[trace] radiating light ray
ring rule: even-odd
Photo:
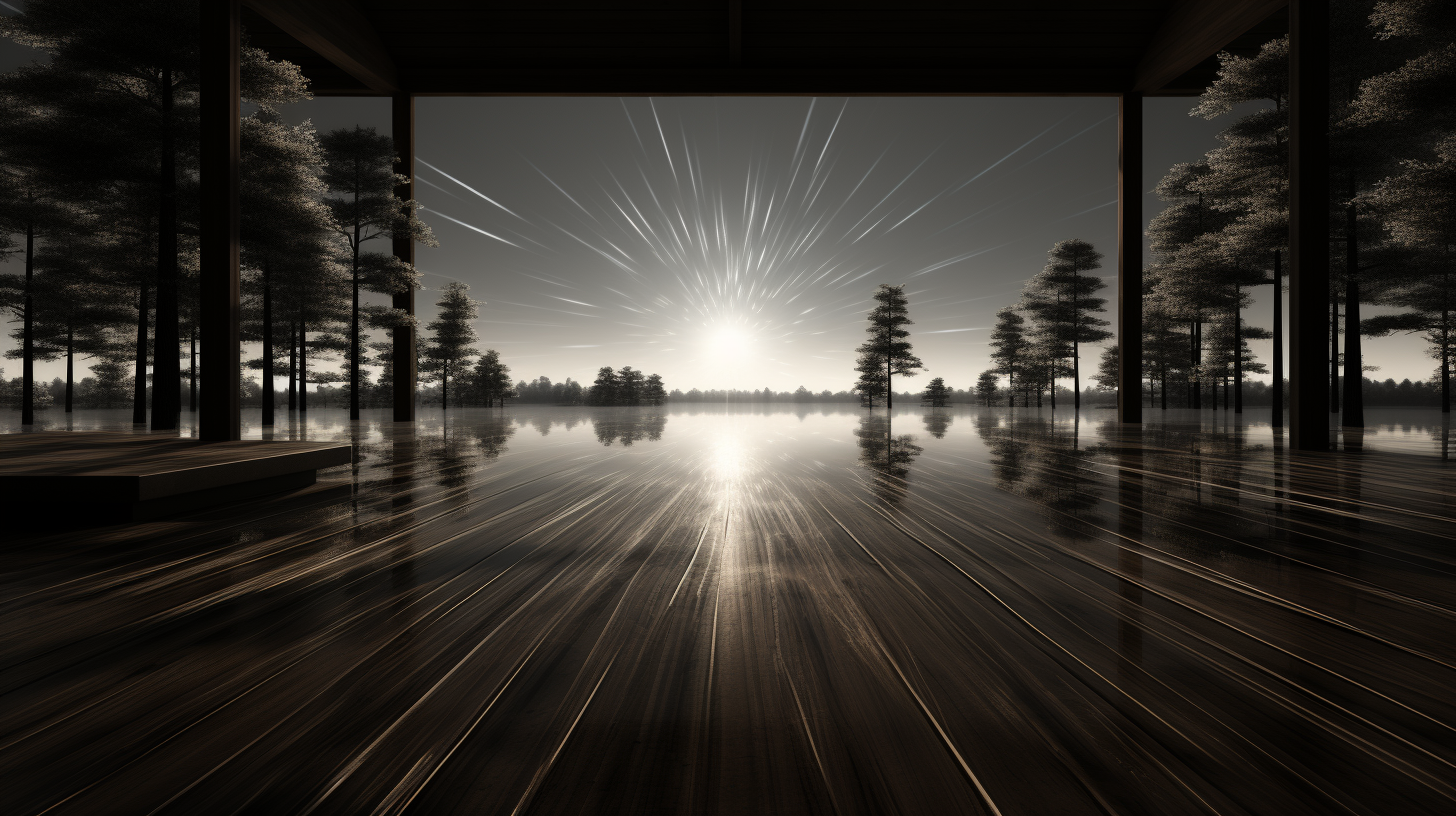
[[[503,243],[522,249],[525,249],[519,245],[500,237],[480,228],[433,209],[420,205],[419,210],[429,212],[445,219]]]
[[[521,218],[518,214],[500,204],[471,186],[438,168],[423,159],[416,157],[416,160],[430,169],[438,173],[495,206],[512,215]]]
[[[958,192],[1027,147],[1071,117],[1071,113],[1032,138],[1014,150],[1004,156],[958,187],[955,192]]]
[[[431,187],[440,191],[453,198],[465,203],[470,203],[469,201],[459,196],[445,188],[417,175],[414,181]]]

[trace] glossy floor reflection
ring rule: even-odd
[[[1267,426],[1174,414],[1139,431],[1104,420],[1110,414],[967,408],[867,412],[840,407],[740,411],[687,406],[673,409],[472,409],[398,430],[381,412],[353,425],[325,412],[274,437],[355,440],[361,455],[306,492],[164,522],[75,531],[57,523],[6,537],[0,642],[0,813],[563,813],[1442,814],[1456,811],[1454,481],[1438,413],[1381,417],[1337,454],[1293,455]],[[75,426],[117,427],[90,414]]]

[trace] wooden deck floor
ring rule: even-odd
[[[357,429],[358,462],[320,476],[347,494],[272,499],[164,522],[7,538],[0,610],[0,813],[363,813],[1450,814],[1456,807],[1456,474],[1440,458],[1376,452],[1300,456],[1248,435],[1169,426],[1132,434],[1112,423],[1073,429],[1042,416],[963,411],[944,418],[610,414],[469,415],[440,430]]]
[[[155,516],[314,483],[316,470],[350,462],[352,450],[348,443],[250,440],[214,443],[168,434],[134,433],[111,431],[45,431],[0,434],[0,496],[34,509],[43,504],[45,513],[102,513],[129,519]]]

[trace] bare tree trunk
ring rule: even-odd
[[[1338,342],[1339,312],[1339,298],[1331,292],[1331,310],[1329,322],[1330,330],[1330,368],[1329,372],[1330,390],[1330,413],[1338,413],[1340,408],[1339,366],[1339,346]]]
[[[262,266],[263,298],[263,339],[262,426],[271,426],[275,425],[274,384],[274,360],[270,265],[265,261]]]
[[[291,413],[297,409],[297,359],[298,355],[297,334],[297,322],[290,322],[289,350],[288,409]]]
[[[307,364],[306,341],[306,321],[301,317],[298,322],[299,392],[298,409],[301,414],[306,414],[307,408]]]
[[[139,310],[136,339],[136,359],[134,371],[135,380],[134,387],[133,424],[147,424],[146,387],[148,316],[148,283],[144,275],[141,281],[139,293]]]
[[[180,411],[179,330],[177,241],[177,200],[176,153],[172,126],[173,110],[172,69],[167,65],[161,71],[161,164],[159,179],[158,240],[156,311],[156,324],[154,339],[152,430],[173,430],[177,428]]]
[[[892,393],[891,376],[892,366],[890,357],[887,353],[886,367],[887,369],[886,392],[886,404],[887,410],[892,408]]]
[[[1271,423],[1273,427],[1282,428],[1284,424],[1283,371],[1283,358],[1284,352],[1282,306],[1282,271],[1281,250],[1275,250],[1273,283],[1274,287],[1273,310],[1273,349],[1272,372],[1273,383]]]
[[[1241,309],[1240,305],[1241,287],[1235,285],[1234,312],[1234,396],[1234,413],[1243,414],[1243,393],[1242,346]]]
[[[33,284],[34,262],[34,225],[28,222],[26,226],[26,247],[24,309],[22,335],[22,399],[21,410],[23,426],[34,425],[34,309]]]
[[[189,411],[193,413],[197,411],[197,338],[197,328],[194,324],[190,330],[190,351],[189,374]]]
[[[1352,171],[1349,177],[1349,191],[1352,201],[1346,208],[1346,261],[1344,394],[1342,426],[1363,428],[1365,424],[1363,414],[1363,374],[1360,323],[1358,264],[1357,214],[1353,200],[1355,193],[1355,179]]]
[[[66,413],[73,413],[73,403],[74,329],[73,325],[68,325],[67,332],[66,375],[65,402],[64,409]]]

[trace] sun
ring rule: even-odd
[[[741,388],[761,374],[762,362],[760,358],[763,352],[755,332],[747,324],[734,321],[723,321],[705,325],[699,337],[699,360],[702,370],[696,373],[703,388]]]
[[[711,327],[704,340],[705,355],[710,362],[721,364],[739,364],[751,358],[754,336],[744,328],[735,326]]]

